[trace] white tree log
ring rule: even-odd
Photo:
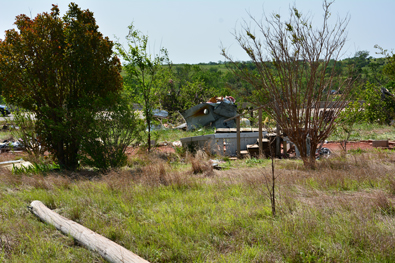
[[[54,212],[48,208],[40,201],[33,201],[30,208],[33,213],[43,221],[54,226],[63,233],[71,236],[77,240],[80,243],[89,249],[98,253],[109,262],[120,263],[120,262],[124,263],[128,262],[135,263],[149,263],[149,262],[121,246],[110,240],[73,221],[66,218]]]

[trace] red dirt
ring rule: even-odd
[[[347,150],[355,149],[359,149],[358,148],[362,150],[372,149],[375,147],[373,147],[371,142],[348,142],[346,146],[347,146]],[[342,149],[339,142],[331,142],[329,143],[323,144],[322,148],[323,147],[330,149],[332,151],[341,151]]]
[[[168,153],[175,153],[175,149],[172,146],[168,145],[166,146],[160,146],[151,148],[151,150],[155,152]],[[132,156],[136,155],[137,153],[140,149],[138,148],[128,147],[126,150],[126,154]]]
[[[360,148],[358,149],[365,150],[372,149],[376,148],[372,146],[372,142],[370,141],[358,141],[354,142],[347,142],[347,150],[354,150]],[[332,151],[341,151],[342,149],[341,145],[340,147],[340,142],[331,142],[322,145],[324,146],[321,146],[329,149]],[[394,150],[395,150],[395,146],[394,143],[390,142],[389,145],[389,149]]]

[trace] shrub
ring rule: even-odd
[[[376,87],[372,84],[368,83],[365,87],[365,89],[363,92],[363,98],[365,102],[363,106],[364,110],[364,116],[366,121],[371,122],[376,122],[380,124],[389,124],[391,120],[395,117],[394,112],[395,114],[395,102],[392,96],[385,96],[380,90],[380,88]]]
[[[23,110],[18,110],[13,113],[14,117],[13,126],[11,129],[12,136],[20,141],[22,147],[29,155],[33,155],[36,157],[42,156],[47,149],[42,143],[37,132],[36,131],[35,118],[33,114],[27,111]]]
[[[110,167],[120,167],[126,165],[127,161],[127,157],[125,153],[126,148],[133,143],[138,143],[141,139],[140,133],[143,128],[143,124],[141,120],[138,119],[124,98],[117,98],[114,104],[110,107],[98,114],[95,120],[91,125],[83,138],[81,146],[81,158],[84,163],[99,169],[100,171],[104,172],[108,171]]]

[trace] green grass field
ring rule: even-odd
[[[212,170],[209,159],[215,158],[200,151],[196,155],[180,153],[172,154],[140,152],[128,160],[128,167],[102,175],[88,170],[72,173],[63,172],[40,174],[14,174],[3,169],[0,174],[0,258],[2,262],[105,262],[101,257],[83,247],[70,237],[63,235],[53,227],[42,222],[28,211],[27,206],[34,200],[39,200],[58,213],[83,225],[116,242],[151,262],[395,262],[395,228],[395,155],[392,151],[374,150],[360,153],[356,151],[344,157],[333,154],[331,158],[319,161],[317,170],[306,170],[299,160],[275,160],[277,180],[277,215],[273,218],[267,188],[271,171],[270,160],[251,159],[232,161],[225,159],[224,170]],[[173,139],[174,134],[162,135]]]
[[[356,141],[359,140],[395,140],[395,127],[393,126],[383,125],[377,124],[363,123],[361,124],[356,124],[353,132],[350,138],[350,142],[352,140]],[[343,139],[333,134],[327,139],[330,140],[341,140]]]

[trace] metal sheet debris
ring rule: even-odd
[[[215,97],[211,98],[208,102],[197,105],[189,109],[182,113],[183,116],[187,122],[188,130],[192,130],[202,127],[229,128],[232,128],[236,126],[236,124],[234,120],[229,121],[224,123],[224,120],[236,116],[237,112],[237,107],[234,103],[235,101],[233,97],[229,96],[225,97]]]

